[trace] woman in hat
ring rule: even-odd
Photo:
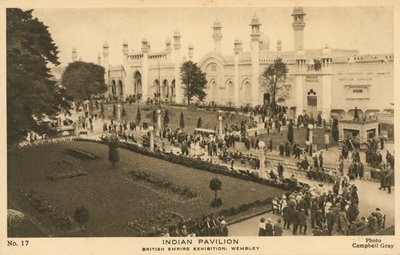
[[[265,236],[265,230],[266,226],[265,219],[263,218],[261,218],[259,224],[259,235],[257,236]]]

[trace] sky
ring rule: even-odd
[[[83,61],[96,62],[98,53],[102,53],[102,47],[104,40],[108,42],[110,49],[109,64],[122,64],[122,44],[125,39],[129,43],[129,51],[140,51],[141,42],[144,37],[151,43],[151,51],[161,51],[165,49],[165,41],[168,36],[172,39],[174,31],[178,28],[181,34],[182,51],[185,55],[190,42],[194,47],[194,60],[199,61],[204,55],[213,50],[212,25],[216,17],[222,22],[222,55],[233,55],[233,40],[238,39],[243,41],[245,51],[249,50],[250,34],[250,22],[253,15],[257,15],[262,25],[260,30],[270,38],[270,50],[276,50],[276,40],[281,39],[284,50],[293,50],[294,43],[291,14],[294,8],[284,7],[264,7],[253,8],[248,7],[234,8],[197,8],[142,8],[106,9],[35,9],[32,14],[47,25],[54,40],[60,51],[59,56],[63,66],[71,62],[71,52],[73,47],[77,47],[78,55]],[[368,6],[366,7],[304,7],[305,16],[304,43],[305,49],[323,48],[327,45],[332,48],[357,49],[363,54],[393,53],[393,7]]]

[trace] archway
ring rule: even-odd
[[[212,80],[210,83],[209,89],[210,87],[210,92],[211,98],[210,96],[211,101],[215,102],[213,103],[218,103],[216,102],[218,98],[218,87],[215,80]]]
[[[169,92],[168,94],[168,82],[166,79],[163,81],[161,95],[163,99],[168,98],[169,94],[168,96]]]
[[[233,104],[234,102],[234,85],[232,81],[230,80],[229,80],[226,87],[227,89],[227,100],[228,104]]]
[[[153,84],[154,88],[154,98],[159,98],[160,88],[160,81],[157,79],[155,79]]]
[[[112,95],[116,95],[117,92],[116,91],[117,87],[116,89],[116,84],[115,80],[112,80],[112,85],[111,89],[112,91]]]
[[[316,119],[318,115],[317,108],[317,97],[316,92],[312,89],[310,89],[307,93],[307,112],[309,116],[315,119]]]
[[[142,95],[142,77],[139,71],[136,71],[134,75],[134,94],[138,97],[136,98],[140,98]]]
[[[251,84],[249,80],[245,80],[243,84],[243,93],[242,91],[243,97],[243,101],[241,101],[245,104],[251,104]]]
[[[176,95],[175,80],[176,79],[172,80],[170,88],[171,92],[170,90],[170,100],[171,102],[175,102]]]
[[[122,96],[123,96],[123,85],[121,80],[120,79],[118,83],[119,87],[119,95]]]

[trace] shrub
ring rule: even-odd
[[[83,207],[79,207],[75,209],[74,217],[75,221],[79,223],[79,224],[83,224],[88,222],[89,220],[89,210],[87,208]]]
[[[213,207],[218,207],[222,206],[223,202],[222,204],[222,199],[220,198],[216,198],[218,199],[215,199],[209,204]]]

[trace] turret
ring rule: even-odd
[[[97,64],[100,65],[101,65],[101,55],[102,54],[98,53],[97,60]]]
[[[148,40],[144,37],[142,40],[142,46],[141,48],[143,53],[147,53],[149,50],[149,45]]]
[[[178,51],[179,49],[180,51],[181,45],[181,41],[180,43],[181,36],[179,30],[177,29],[174,33],[174,37],[173,35],[174,41],[174,50]]]
[[[189,43],[188,50],[188,54],[189,60],[193,60],[194,50],[193,44],[191,43]]]
[[[294,8],[293,12],[291,16],[293,16],[293,21],[292,25],[294,32],[294,46],[295,46],[294,50],[297,51],[301,48],[304,49],[304,39],[303,31],[305,26],[304,19],[305,14],[302,7],[294,7]]]
[[[282,41],[279,39],[277,42],[277,50],[278,52],[282,51]]]
[[[261,23],[260,23],[258,18],[255,14],[252,19],[250,24],[251,28],[251,37],[252,41],[259,41],[261,35],[260,33],[260,29]]]
[[[72,62],[78,61],[77,60],[77,51],[75,47],[75,45],[72,50]]]
[[[213,24],[212,29],[213,27],[213,32],[212,36],[214,40],[214,51],[220,53],[221,53],[221,49],[222,31],[222,27],[221,22],[217,19],[216,19]]]
[[[329,69],[331,67],[332,57],[332,52],[330,48],[329,49],[327,45],[326,46],[322,51],[322,68]]]
[[[103,55],[104,67],[108,67],[109,63],[108,61],[109,53],[109,46],[107,41],[105,41],[103,45]]]

